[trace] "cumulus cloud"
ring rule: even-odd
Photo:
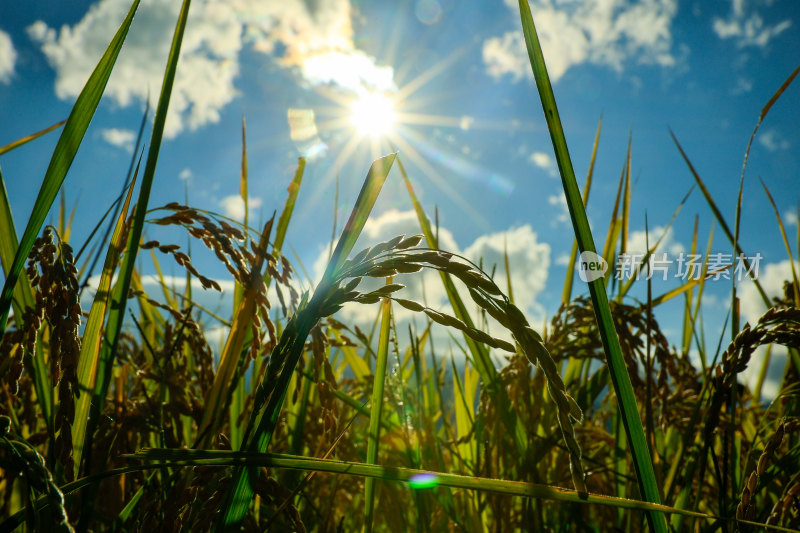
[[[0,83],[8,84],[14,72],[14,68],[16,59],[16,51],[12,41],[8,33],[0,30]]]
[[[759,143],[770,152],[774,152],[780,150],[786,150],[790,145],[789,141],[785,139],[774,129],[767,129],[760,133],[758,137]]]
[[[220,200],[219,205],[223,210],[225,215],[236,220],[243,220],[245,213],[245,207],[243,199],[238,195],[229,195]],[[248,197],[248,210],[251,211],[258,208],[263,204],[261,198],[260,197]]]
[[[792,266],[788,258],[776,263],[760,264],[757,278],[766,295],[771,298],[783,295],[783,282],[792,280]],[[742,315],[750,324],[754,324],[767,309],[755,285],[752,280],[748,279],[740,285],[740,309]],[[800,263],[794,261],[795,272],[800,273]]]
[[[341,88],[356,91],[395,89],[392,68],[379,66],[354,44],[349,0],[310,3],[302,0],[267,2],[255,0],[205,0],[193,2],[185,34],[164,134],[170,139],[187,128],[191,130],[219,121],[221,110],[237,96],[234,81],[240,70],[239,55],[246,42],[281,65],[294,70],[310,84],[333,84]],[[165,65],[180,4],[169,0],[143,0],[140,6],[106,89],[106,96],[122,108],[145,100],[149,93],[154,100],[160,91]],[[28,34],[39,46],[56,73],[55,91],[58,97],[66,100],[77,96],[129,8],[129,0],[101,0],[92,6],[78,23],[56,30],[40,20],[28,27]]]
[[[539,242],[536,234],[528,224],[520,227],[479,237],[474,243],[467,247],[464,254],[476,263],[482,260],[485,271],[490,272],[495,269],[494,279],[498,286],[505,292],[508,282],[508,278],[504,265],[504,253],[507,253],[513,294],[518,306],[529,311],[535,323],[544,318],[544,309],[537,303],[537,296],[545,289],[550,263],[550,246],[546,243]]]
[[[738,48],[753,47],[765,48],[771,40],[781,34],[791,26],[792,22],[787,19],[775,24],[770,25],[765,23],[761,15],[745,0],[731,0],[731,10],[727,20],[715,16],[712,27],[714,31],[720,39],[734,39]]]
[[[789,211],[784,214],[783,219],[784,223],[789,226],[797,226],[798,222],[798,217],[797,212],[793,211]]]
[[[550,78],[555,82],[572,66],[588,63],[607,66],[621,72],[625,63],[633,60],[639,63],[671,66],[676,63],[671,51],[672,45],[671,24],[677,12],[677,0],[605,0],[601,2],[590,0],[532,0],[531,5]],[[495,78],[508,74],[516,81],[532,75],[522,31],[516,30],[485,40],[483,48],[483,57],[488,73]],[[506,0],[506,4],[513,10],[517,10],[517,2]]]
[[[133,151],[136,135],[132,130],[111,128],[112,129],[105,129],[100,132],[101,137],[107,142],[126,151],[131,152]]]
[[[779,296],[783,296],[783,282],[792,280],[792,265],[788,259],[778,262],[759,265],[758,280],[764,291],[770,299]],[[741,314],[747,322],[754,325],[767,309],[756,286],[751,279],[747,279],[740,285],[739,292]],[[780,345],[773,345],[770,364],[764,383],[762,394],[765,398],[774,398],[779,391],[779,386],[783,378],[782,373],[787,355],[787,349]],[[764,359],[766,355],[766,347],[760,347],[753,355],[747,369],[742,373],[743,380],[751,386],[755,385]],[[794,261],[794,268],[796,272],[800,272],[800,262]]]
[[[192,5],[164,133],[169,139],[187,127],[192,129],[220,120],[219,110],[236,96],[232,81],[238,72],[237,55],[241,47],[242,23],[234,10],[224,2],[211,0]],[[57,97],[67,100],[78,95],[129,8],[128,0],[103,0],[92,6],[77,24],[56,30],[39,21],[28,27],[28,34],[39,45],[56,73],[55,90]],[[129,106],[134,100],[143,101],[149,94],[156,98],[160,90],[179,5],[169,0],[149,0],[141,3],[106,89],[106,95],[120,106]]]

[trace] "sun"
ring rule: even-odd
[[[350,104],[350,121],[352,125],[361,136],[374,138],[379,138],[390,134],[397,119],[394,100],[387,94],[376,92],[368,92],[353,100]]]

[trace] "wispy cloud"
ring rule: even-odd
[[[644,230],[637,230],[630,233],[627,240],[627,253],[645,254],[648,249],[647,244],[652,248],[660,238],[662,239],[656,251],[662,253],[667,252],[672,255],[676,255],[686,251],[685,245],[675,240],[673,227],[666,229],[662,226],[657,226],[650,229],[646,234]]]
[[[0,31],[0,83],[8,84],[9,83],[14,72],[14,68],[17,54],[9,34],[1,30]]]
[[[136,134],[132,130],[112,128],[110,129],[105,129],[100,132],[101,137],[107,142],[128,152],[132,152],[133,151]]]
[[[759,133],[758,138],[759,143],[765,148],[770,151],[773,152],[780,150],[784,150],[788,149],[790,145],[789,141],[785,139],[774,129],[768,129]]]
[[[671,52],[672,44],[671,24],[677,12],[677,0],[649,0],[640,2],[620,0],[598,2],[594,0],[568,0],[557,2],[546,0],[533,0],[531,4],[536,16],[536,25],[551,79],[556,82],[570,67],[586,63],[608,66],[620,72],[628,61],[672,67],[677,62]],[[522,31],[516,30],[486,40],[482,51],[488,74],[496,78],[509,74],[515,81],[532,76]],[[518,10],[516,1],[506,0],[506,4],[514,10]]]
[[[766,24],[763,18],[753,5],[745,0],[731,0],[731,7],[730,14],[726,19],[715,17],[712,26],[714,31],[720,39],[734,39],[738,48],[749,47],[753,46],[763,48],[767,46],[771,40],[782,33],[790,27],[792,22],[787,19],[775,24]]]
[[[558,206],[558,213],[556,216],[556,220],[560,223],[568,223],[570,219],[569,215],[569,211],[565,195],[563,194],[557,194],[548,196],[548,203],[553,206]]]

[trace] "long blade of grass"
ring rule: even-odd
[[[599,278],[589,284],[592,301],[618,402],[641,491],[645,500],[655,504],[660,504],[660,496],[632,386],[625,364],[611,314],[603,280]],[[569,154],[565,137],[529,5],[527,0],[519,0],[523,31],[530,60],[557,160],[573,225],[581,252],[596,253],[592,236]],[[648,511],[647,516],[652,531],[667,533],[667,526],[663,513]]]
[[[285,394],[295,368],[303,352],[305,341],[310,331],[319,321],[322,304],[329,294],[338,271],[353,248],[366,222],[397,154],[390,154],[373,162],[345,227],[327,266],[324,274],[309,303],[290,320],[283,332],[262,381],[258,386],[254,409],[246,429],[242,449],[260,453],[266,452],[276,426]],[[231,487],[221,507],[215,526],[215,531],[229,531],[237,529],[247,511],[254,493],[254,486],[258,473],[250,468],[237,468],[233,474]],[[268,397],[266,408],[262,408]]]
[[[248,166],[246,140],[246,124],[245,117],[243,114],[242,119],[242,152],[241,161],[240,184],[240,195],[243,201],[244,213],[244,228],[248,227],[249,214],[248,195]]]
[[[279,218],[273,243],[273,254],[277,254],[281,251],[288,227],[298,195],[304,173],[306,162],[305,158],[301,157],[298,160],[298,165],[293,179],[288,188],[288,196],[283,209]]]
[[[66,123],[66,119],[65,119],[35,133],[28,135],[10,143],[0,147],[0,155],[4,154],[13,150],[50,132]]]
[[[372,165],[352,211],[326,269],[321,283],[325,284],[331,281],[352,250],[363,228],[392,165],[397,155],[393,153],[376,160]]]
[[[432,476],[439,487],[443,487],[580,504],[594,504],[634,510],[663,512],[713,520],[717,516],[642,501],[595,494],[581,495],[575,491],[542,484],[461,475],[398,467],[391,467],[352,462],[277,454],[257,454],[219,450],[167,449],[145,449],[134,455],[125,455],[121,457],[160,461],[153,463],[117,468],[82,478],[59,487],[63,494],[69,494],[106,479],[129,473],[140,472],[168,467],[201,466],[221,466],[250,464],[258,467],[298,469],[374,478],[408,484],[416,476]],[[11,532],[23,523],[27,508],[19,511],[0,524],[0,533]],[[32,505],[39,511],[45,509],[49,504],[48,496],[42,496]],[[791,532],[791,529],[770,525],[773,530]],[[761,526],[765,524],[752,523]]]
[[[19,244],[16,230],[3,176],[0,169],[0,261],[7,277],[14,260]],[[34,295],[27,276],[22,276],[16,285],[12,302],[15,316],[21,319],[25,307],[34,307]]]
[[[27,257],[70,167],[98,105],[137,8],[140,0],[134,0],[126,16],[78,97],[71,111],[52,156],[41,187],[11,266],[8,271],[0,298],[0,334],[5,331],[11,301],[16,284]]]
[[[574,266],[577,258],[578,242],[574,239],[572,247],[564,284],[562,295],[562,304],[567,304],[571,299],[571,295],[574,276]],[[591,187],[593,173],[602,125],[602,115],[598,123],[589,166],[586,182],[584,186],[582,199],[584,207],[588,204],[589,194]]]
[[[77,374],[80,390],[84,392],[79,396],[75,406],[75,417],[72,427],[73,459],[76,467],[80,468],[86,436],[86,431],[93,395],[88,391],[94,391],[103,337],[103,322],[109,305],[112,280],[118,263],[120,251],[123,247],[125,236],[124,228],[133,191],[131,186],[118,218],[106,256],[102,272],[84,332],[78,361]],[[137,169],[132,181],[136,181]]]
[[[542,484],[462,475],[398,467],[375,465],[354,462],[294,456],[273,453],[257,454],[249,452],[234,452],[226,450],[162,449],[145,449],[131,455],[123,455],[123,458],[170,462],[118,469],[127,472],[160,467],[165,464],[176,465],[239,465],[246,464],[266,467],[299,469],[376,478],[384,480],[408,483],[416,476],[428,474],[434,477],[437,486],[490,492],[494,493],[576,503],[597,504],[635,510],[665,512],[700,518],[713,519],[712,515],[670,507],[662,504],[590,493],[586,496],[579,495],[576,491]],[[71,489],[70,484],[63,487],[65,493]]]
[[[380,432],[380,423],[383,403],[384,389],[389,349],[389,343],[391,320],[391,300],[387,298],[381,303],[381,321],[371,403],[366,461],[367,464],[377,464],[378,445]],[[365,482],[365,531],[369,533],[373,528],[375,497],[375,478],[367,478]],[[391,278],[387,278],[387,284],[391,284]]]
[[[629,228],[629,219],[631,184],[631,162],[632,140],[632,130],[629,135],[625,168],[626,168],[625,178],[624,193],[622,207],[623,209],[622,220],[621,246],[620,250],[623,254],[627,252],[627,244]]]

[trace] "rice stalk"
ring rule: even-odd
[[[366,460],[366,464],[377,464],[378,448],[380,432],[380,423],[383,404],[385,382],[389,349],[389,340],[392,315],[391,310],[391,300],[387,298],[381,302],[380,332],[374,377],[370,412]],[[370,532],[373,528],[373,522],[376,494],[375,480],[369,477],[365,482],[365,531]],[[386,278],[386,286],[391,286],[391,277]]]
[[[614,387],[617,397],[641,491],[647,501],[657,504],[661,501],[636,402],[612,321],[604,284],[601,278],[590,283],[589,287]],[[595,247],[569,155],[555,100],[531,13],[527,0],[519,0],[524,35],[534,75],[553,144],[576,236],[581,251],[595,253]],[[648,521],[653,531],[666,533],[667,528],[663,513],[647,512]]]
[[[290,378],[302,353],[306,338],[320,319],[337,311],[345,301],[342,297],[346,293],[338,285],[339,273],[363,228],[395,158],[394,153],[373,162],[355,205],[334,251],[321,281],[310,300],[305,296],[297,312],[289,321],[271,357],[264,378],[257,388],[253,410],[246,430],[241,449],[265,453],[272,437]],[[249,468],[237,468],[228,494],[215,524],[215,531],[225,531],[237,528],[248,508],[253,494],[253,483],[258,474]]]

